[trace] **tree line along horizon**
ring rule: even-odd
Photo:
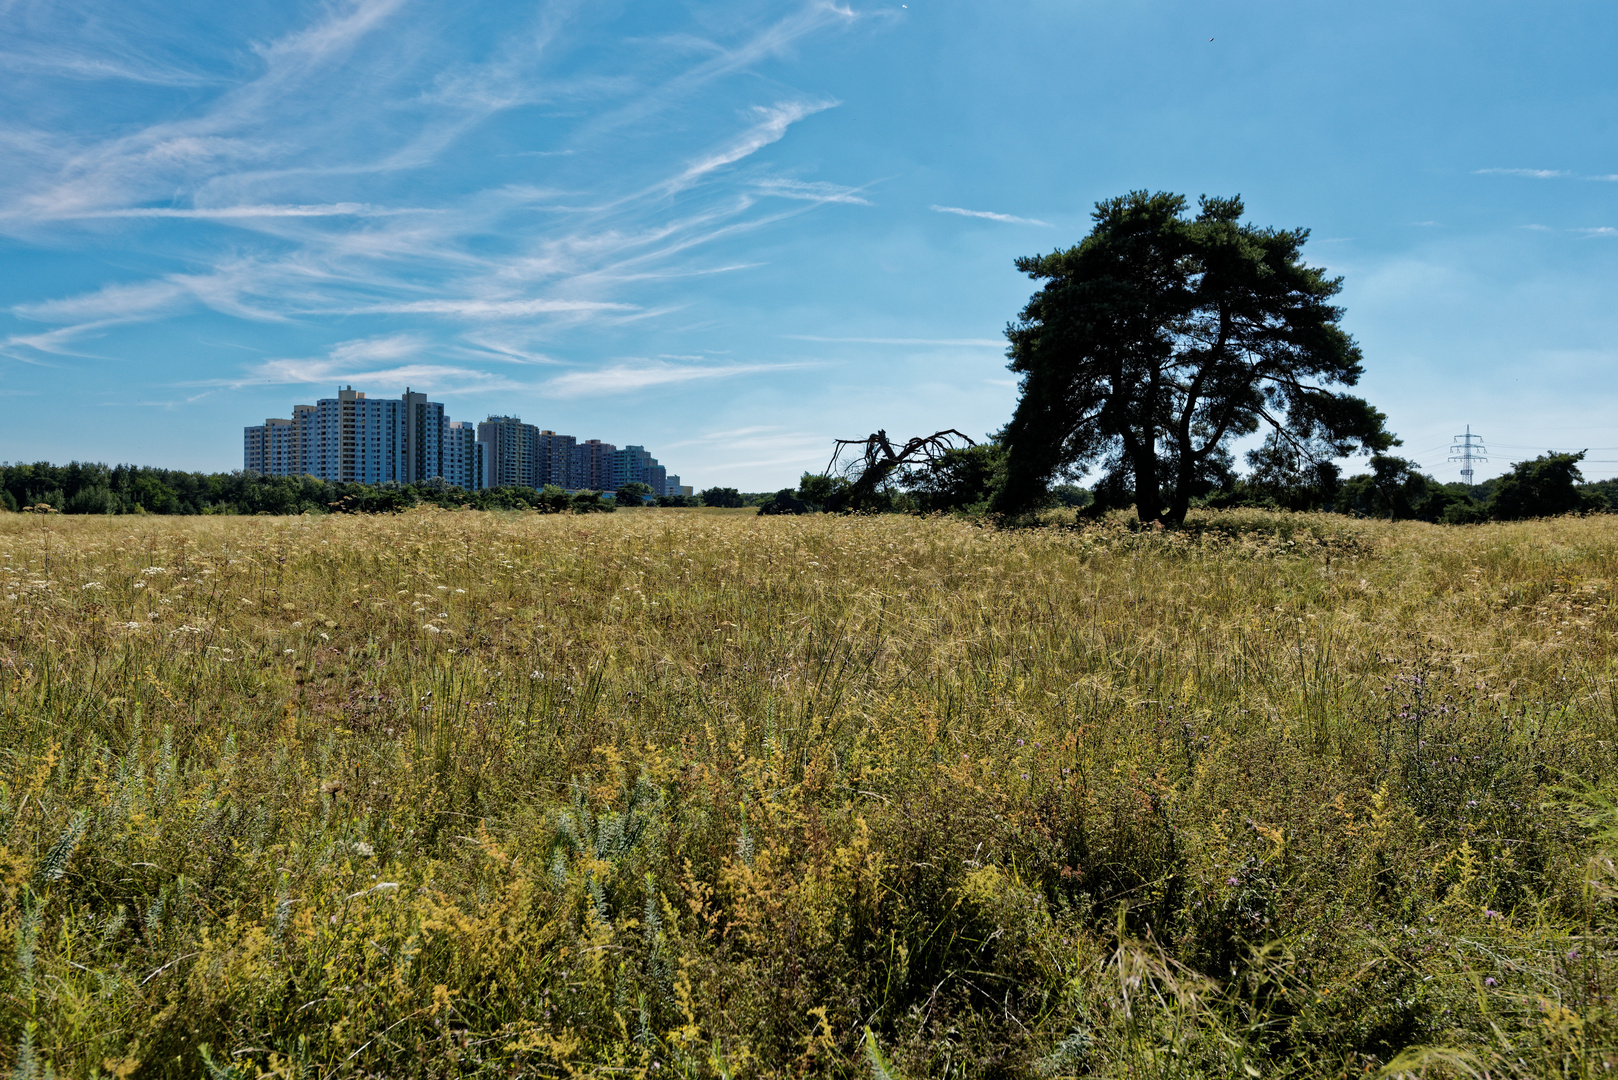
[[[466,491],[443,482],[368,485],[240,472],[206,474],[127,465],[37,463],[0,466],[0,509],[89,514],[289,514],[315,511],[392,512],[418,505],[552,512],[601,512],[630,506],[756,508],[765,515],[825,511],[973,514],[1016,522],[1061,505],[1091,516],[1131,508],[1140,522],[1178,527],[1193,507],[1254,507],[1460,524],[1618,510],[1618,479],[1586,483],[1578,467],[1584,453],[1546,453],[1482,484],[1442,483],[1389,451],[1401,444],[1378,409],[1347,392],[1363,375],[1363,352],[1340,324],[1344,311],[1332,303],[1343,281],[1302,260],[1308,229],[1275,229],[1244,223],[1242,199],[1203,196],[1193,216],[1183,195],[1137,191],[1096,204],[1091,232],[1075,247],[1018,259],[1015,267],[1042,285],[1007,329],[1009,368],[1021,377],[1018,403],[1010,421],[980,444],[944,450],[929,461],[900,468],[874,490],[852,484],[848,476],[804,473],[797,486],[767,494],[714,486],[694,496],[655,496],[646,484],[628,484],[613,494],[513,487]],[[1268,430],[1260,446],[1246,454],[1247,474],[1237,473],[1231,444]],[[1345,478],[1336,460],[1368,454],[1368,470]]]
[[[652,497],[632,489],[612,494],[509,487],[469,491],[440,483],[370,485],[330,482],[310,477],[265,477],[243,472],[209,474],[140,466],[44,463],[0,465],[0,511],[80,514],[235,515],[325,513],[390,513],[421,506],[457,509],[587,513],[611,512],[628,506],[752,508],[765,515],[825,512],[848,485],[846,478],[804,472],[797,486],[766,493],[715,486],[691,496]],[[1373,471],[1328,483],[1299,484],[1259,471],[1193,497],[1192,507],[1336,512],[1353,516],[1459,524],[1583,513],[1618,512],[1618,480],[1581,483],[1576,454],[1555,454],[1520,463],[1508,474],[1473,485],[1439,482],[1393,457],[1373,461]],[[864,506],[842,508],[853,512],[987,515],[992,513],[994,473],[1003,454],[992,441],[982,447],[950,452],[939,468],[902,478]],[[1053,484],[1039,508],[1075,509],[1080,519],[1099,517],[1111,506],[1093,490],[1071,483]]]

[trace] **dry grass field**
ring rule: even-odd
[[[772,518],[663,511],[580,517],[429,511],[384,518],[76,518],[0,515],[0,1065],[18,1077],[561,1076],[1260,1077],[1609,1075],[1618,1059],[1618,809],[1618,517],[1458,529],[1289,515],[1194,515],[1186,533],[1132,532],[1121,523],[1012,532],[919,518]]]

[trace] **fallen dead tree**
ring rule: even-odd
[[[840,476],[848,482],[846,487],[836,491],[825,507],[829,511],[861,510],[872,502],[877,491],[898,469],[935,468],[948,452],[978,445],[974,440],[955,429],[946,429],[927,436],[916,436],[896,449],[884,430],[880,429],[864,439],[836,440],[834,452],[825,472],[829,476]]]

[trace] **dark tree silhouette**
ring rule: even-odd
[[[1267,424],[1311,462],[1395,445],[1381,414],[1363,400],[1329,388],[1356,384],[1361,374],[1361,351],[1339,324],[1342,312],[1330,302],[1342,285],[1300,259],[1308,230],[1275,230],[1243,224],[1240,198],[1203,198],[1193,219],[1180,195],[1138,192],[1097,204],[1092,232],[1073,249],[1017,260],[1018,269],[1045,283],[1007,331],[1011,369],[1022,376],[1020,405],[1001,437],[1006,449],[1006,477],[995,508],[1013,515],[1039,506],[1052,479],[1101,467],[1097,498],[1134,499],[1140,519],[1181,523],[1194,493],[1229,467],[1228,443]]]

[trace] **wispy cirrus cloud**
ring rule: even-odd
[[[814,335],[782,335],[789,339],[815,342],[871,344],[905,346],[984,347],[1004,348],[1006,342],[1002,339],[964,338],[900,338],[878,337],[830,337]]]
[[[534,315],[568,313],[624,312],[636,310],[636,305],[601,301],[538,298],[511,300],[441,299],[371,305],[349,309],[355,314],[434,314],[473,319],[509,319],[530,317]]]
[[[199,306],[258,320],[344,315],[449,318],[475,322],[522,319],[649,318],[679,305],[648,305],[612,294],[634,284],[735,270],[749,264],[693,265],[690,252],[796,214],[753,212],[757,196],[768,195],[815,205],[866,201],[848,185],[780,179],[718,182],[731,166],[779,142],[797,122],[837,104],[826,99],[790,98],[742,110],[746,126],[708,150],[639,185],[615,197],[596,184],[591,199],[565,206],[555,185],[504,184],[427,205],[394,206],[374,198],[286,199],[286,194],[353,189],[353,178],[387,173],[436,159],[470,122],[545,98],[629,96],[657,106],[780,52],[819,29],[856,18],[835,4],[809,3],[652,88],[600,73],[547,81],[534,68],[573,15],[565,2],[543,6],[528,35],[517,34],[490,60],[448,67],[430,80],[436,89],[394,101],[391,112],[359,107],[420,76],[399,63],[433,55],[391,43],[411,28],[395,20],[402,0],[351,0],[331,6],[320,20],[254,47],[261,70],[224,90],[190,118],[170,119],[99,141],[65,143],[57,133],[35,132],[0,120],[0,143],[22,147],[26,160],[0,180],[0,231],[37,238],[57,226],[228,224],[265,242],[222,248],[211,270],[126,282],[12,308],[28,319],[136,322],[170,318]],[[535,289],[565,284],[569,299],[534,298]],[[638,107],[632,103],[607,114],[622,122]],[[571,159],[580,146],[538,152]],[[680,195],[680,211],[671,215],[671,195]],[[601,127],[586,119],[583,137]]]
[[[860,15],[847,6],[839,6],[826,0],[813,0],[729,46],[692,35],[681,35],[683,52],[694,51],[708,55],[706,59],[658,83],[651,91],[623,104],[593,122],[588,129],[592,134],[598,134],[646,119],[674,107],[708,85],[767,60],[784,54],[812,35],[831,27],[847,27],[859,20]]]
[[[680,451],[682,458],[723,462],[746,462],[746,468],[755,473],[767,473],[784,467],[792,471],[824,468],[831,439],[826,433],[792,429],[775,425],[750,425],[708,432],[700,436],[668,444],[670,450]]]
[[[474,366],[446,362],[429,336],[405,332],[339,342],[321,356],[267,359],[250,366],[239,375],[185,383],[226,389],[268,385],[322,387],[351,382],[403,386],[443,395],[515,389],[523,386],[500,373],[486,371]]]
[[[764,195],[820,203],[838,203],[867,206],[872,204],[859,193],[863,189],[826,182],[817,182],[775,178],[753,181],[752,189]]]
[[[198,307],[257,321],[280,321],[290,317],[272,306],[285,300],[269,282],[277,279],[273,269],[251,260],[234,260],[199,274],[171,274],[141,281],[112,283],[90,292],[55,299],[15,305],[11,312],[21,317],[42,322],[83,322],[102,327],[126,323],[148,321]]]
[[[1546,233],[1571,233],[1591,237],[1598,237],[1618,235],[1618,229],[1609,226],[1581,227],[1560,229],[1536,223],[1519,226],[1522,230]]]
[[[701,381],[710,381],[808,366],[801,364],[724,363],[695,364],[676,363],[660,360],[640,360],[615,363],[599,368],[572,372],[552,378],[543,384],[544,391],[551,396],[567,398],[628,393],[658,387]]]
[[[379,369],[396,370],[406,361],[419,356],[431,347],[430,339],[407,332],[338,342],[323,355],[313,357],[271,358],[255,363],[241,377],[207,380],[206,384],[236,386],[253,383],[287,385],[321,384],[346,378],[363,377],[365,373]]]
[[[1005,223],[1030,225],[1042,227],[1052,227],[1050,223],[1037,219],[1022,217],[996,212],[933,204],[928,208],[935,212],[988,220]]]
[[[1570,179],[1600,182],[1618,182],[1618,174],[1582,174],[1567,170],[1554,169],[1508,168],[1493,167],[1474,170],[1474,175],[1504,175],[1546,180],[1553,179]]]
[[[172,311],[193,294],[174,276],[129,283],[111,283],[91,292],[73,296],[16,305],[10,310],[23,318],[46,322],[93,322],[104,325],[110,322],[144,318]]]
[[[359,203],[338,203],[321,205],[246,205],[211,207],[130,207],[65,209],[54,214],[37,212],[31,216],[38,218],[53,216],[59,219],[173,219],[218,220],[283,218],[354,217],[379,217],[406,214],[440,212],[421,208],[402,208],[382,207]]]
[[[87,322],[45,332],[12,334],[0,340],[0,356],[34,366],[54,366],[51,357],[99,359],[95,354],[86,352],[78,343],[83,339],[94,336],[114,323],[109,322]]]
[[[115,80],[169,87],[198,87],[218,84],[221,80],[217,77],[176,66],[165,65],[127,56],[89,54],[49,47],[0,51],[0,67],[14,73],[24,72],[49,75],[78,80]]]
[[[111,209],[203,190],[220,176],[247,166],[262,166],[297,149],[307,149],[342,119],[330,109],[331,80],[344,74],[340,65],[366,37],[379,31],[404,0],[351,0],[328,7],[322,18],[273,40],[253,46],[259,62],[255,77],[231,80],[200,110],[178,119],[162,119],[134,130],[116,129],[105,138],[88,140],[51,129],[31,133],[24,124],[4,124],[7,142],[21,134],[32,153],[0,178],[0,204],[11,218],[33,215],[49,220],[74,212]],[[286,128],[288,118],[302,122],[305,132],[295,135]]]
[[[757,120],[747,131],[724,147],[700,158],[666,183],[667,191],[678,191],[711,172],[741,160],[782,138],[793,123],[837,105],[836,101],[794,101],[763,107],[755,106],[752,111]]]

